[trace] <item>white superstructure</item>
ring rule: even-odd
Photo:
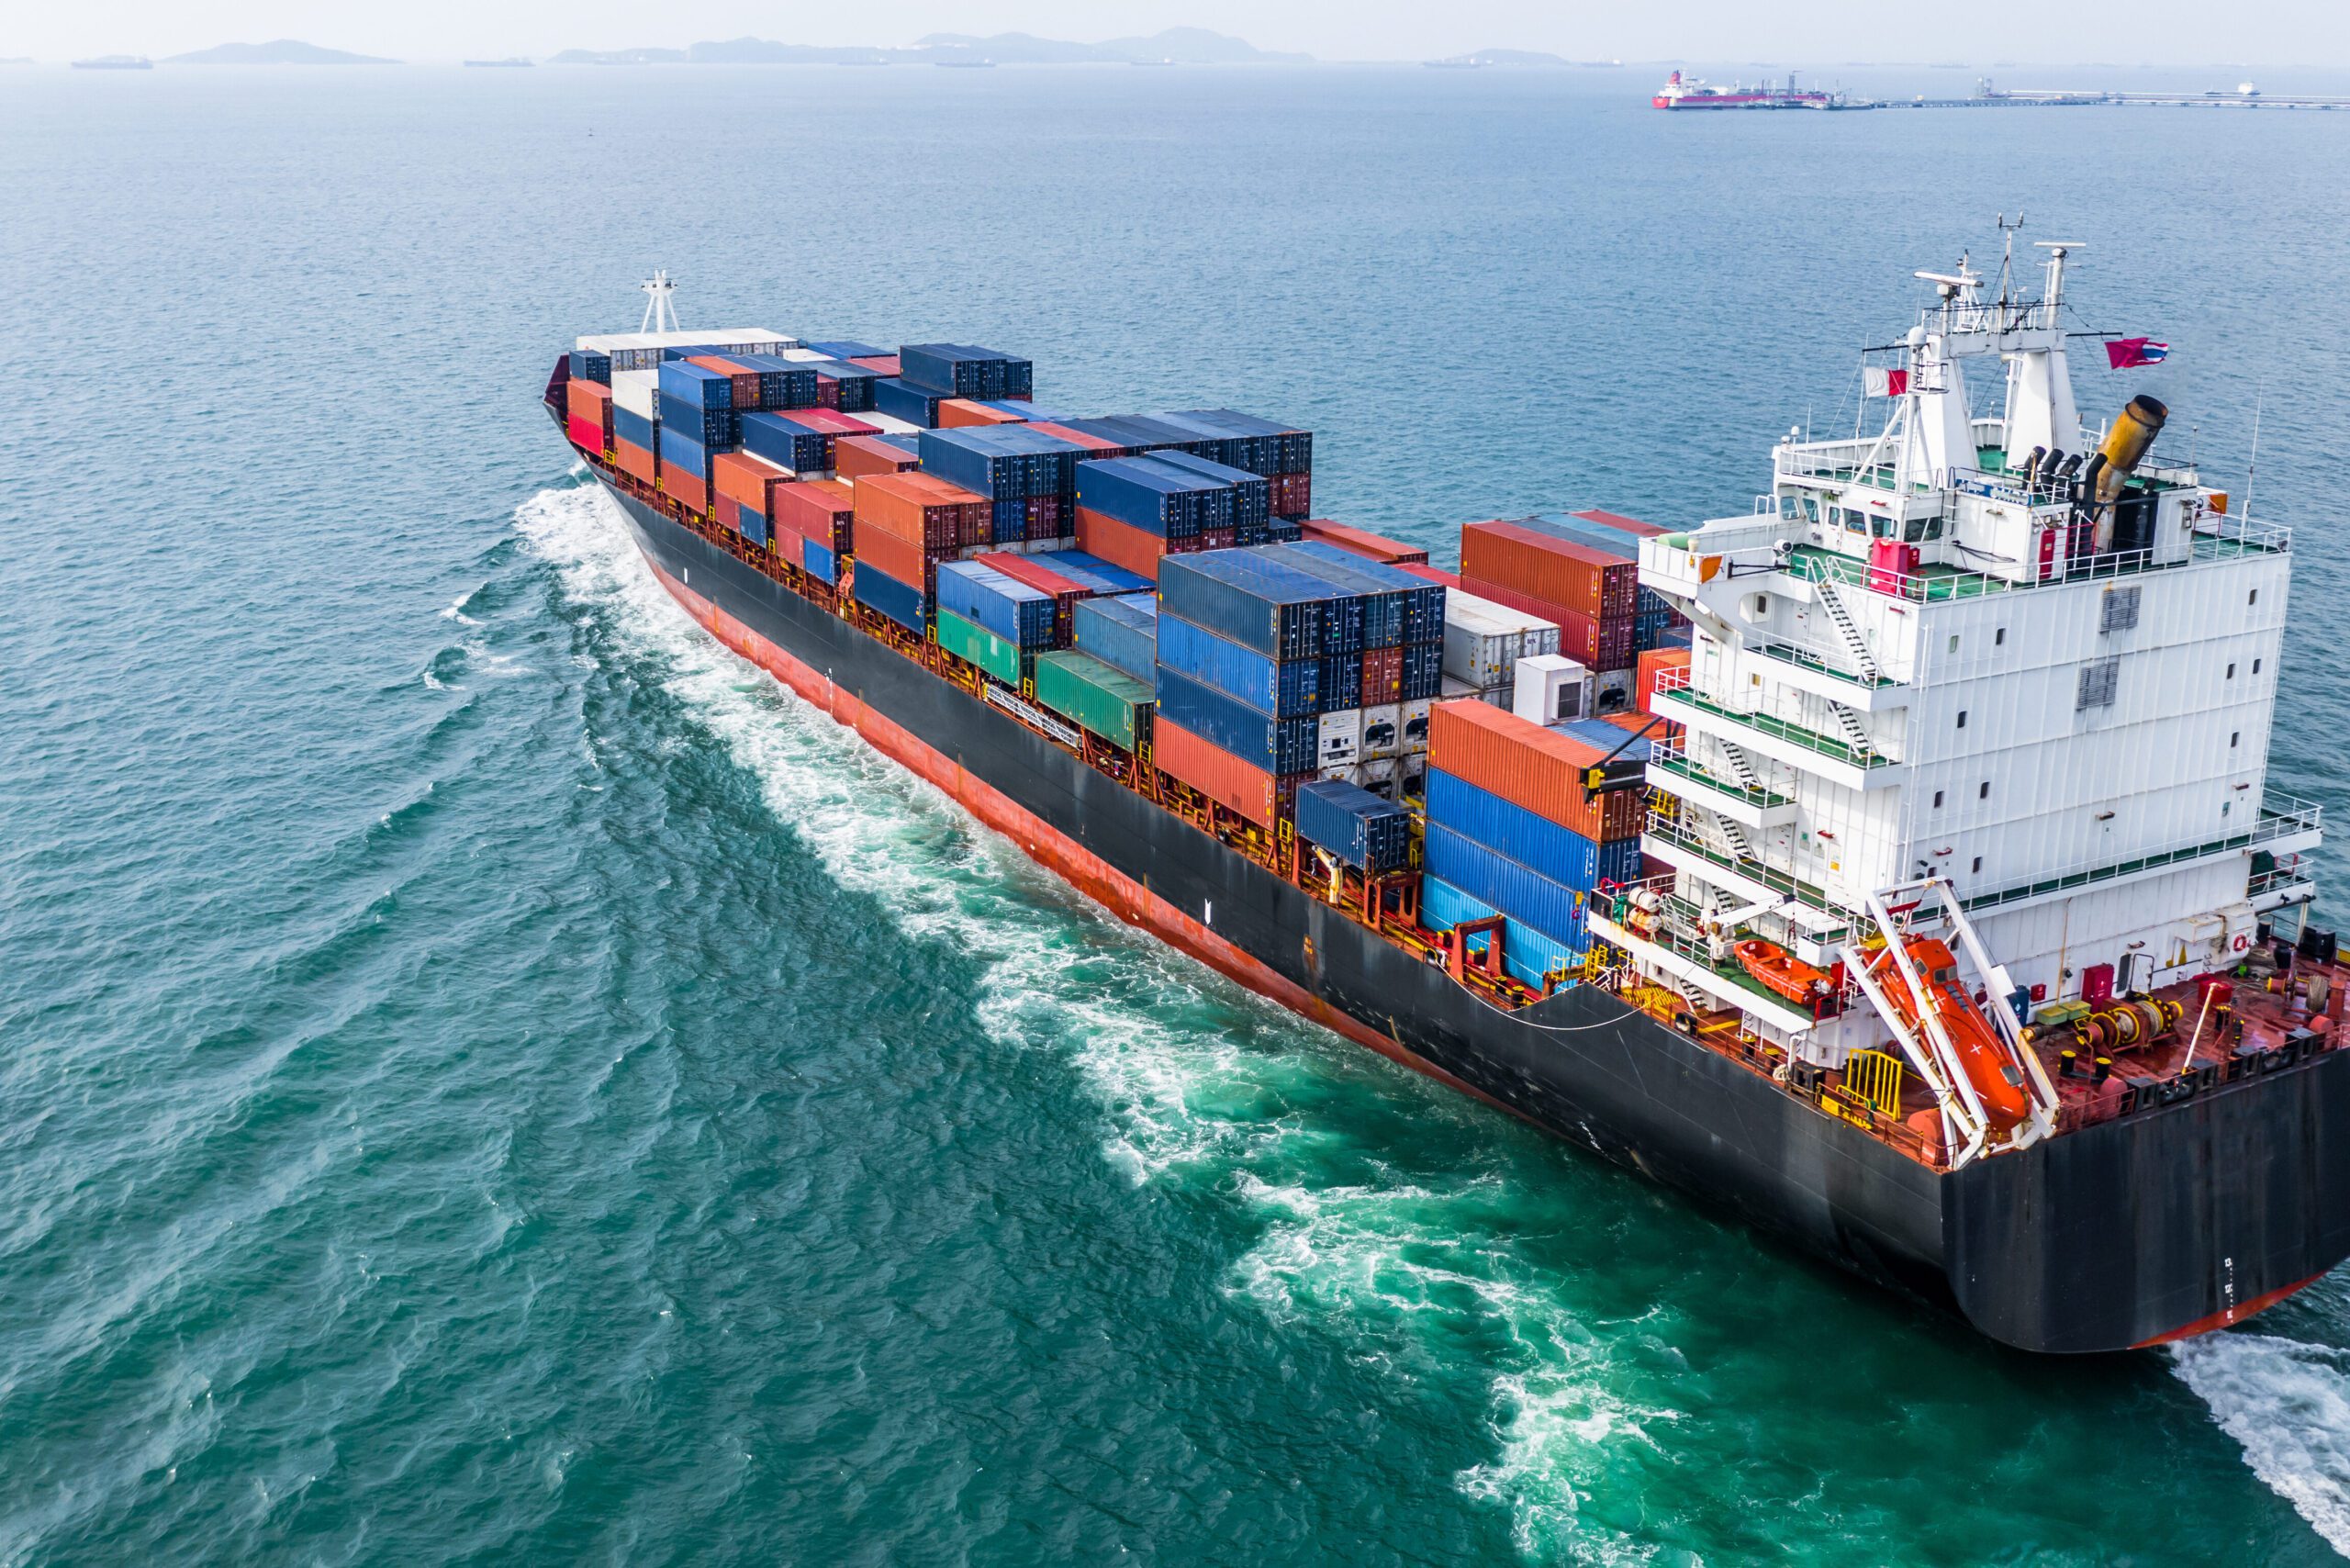
[[[1845,441],[1786,440],[1774,451],[1773,487],[1750,514],[1642,542],[1640,579],[1693,619],[1691,667],[1661,682],[1653,710],[1684,733],[1656,746],[1648,775],[1658,794],[1642,847],[1673,868],[1652,940],[1613,930],[1641,972],[1714,1007],[1740,1009],[1751,1032],[1826,1068],[1861,1048],[1933,1049],[1849,983],[1841,1011],[1774,1002],[1725,958],[1733,939],[1758,935],[1830,971],[1919,901],[1918,883],[1946,889],[1983,958],[1965,979],[2003,1029],[2027,1011],[2090,992],[2140,993],[2236,962],[2266,912],[2311,896],[2296,859],[2318,841],[2318,810],[2265,787],[2289,575],[2288,533],[2239,516],[2191,470],[2147,452],[2167,411],[2140,398],[2104,431],[2085,435],[2065,362],[2061,296],[2068,246],[2051,246],[2039,298],[1989,297],[1975,273],[1919,274],[1938,293],[1875,385],[1892,394],[1881,430]]]

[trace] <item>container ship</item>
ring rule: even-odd
[[[1877,372],[1853,440],[1782,440],[1751,512],[1671,528],[1595,509],[1464,523],[1456,563],[1312,513],[1312,432],[1230,409],[1079,417],[1046,406],[1026,359],[984,348],[678,330],[662,276],[639,332],[584,337],[554,365],[544,401],[666,589],[705,628],[1125,920],[1338,1034],[2024,1350],[2073,1353],[2144,1347],[2235,1324],[2314,1281],[2350,1251],[2350,1057],[2338,1050],[2348,975],[2310,913],[2320,810],[2266,787],[2291,541],[2154,448],[2169,410],[2140,395],[2092,431],[2076,409],[2060,312],[2066,250],[2052,246],[2042,272],[1921,274],[1933,297]]]
[[[1792,73],[1785,86],[1767,82],[1752,86],[1735,84],[1727,87],[1711,84],[1674,70],[1651,98],[1652,108],[1683,110],[1759,109],[1834,109],[1861,106],[1834,92],[1796,86]]]

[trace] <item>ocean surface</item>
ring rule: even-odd
[[[655,588],[538,406],[550,363],[576,331],[635,328],[642,276],[670,268],[687,325],[1001,344],[1034,356],[1041,400],[1089,413],[1228,403],[1315,429],[1317,510],[1442,545],[1460,521],[1573,502],[1677,521],[1747,511],[1778,433],[1852,424],[1858,350],[1907,326],[1919,267],[1997,263],[1996,214],[2078,244],[2078,325],[2169,341],[2158,370],[2076,375],[2092,419],[2150,389],[2175,409],[2166,444],[2301,532],[2276,786],[2347,808],[2340,275],[2350,219],[2350,115],[2064,109],[1665,118],[1643,72],[688,70],[11,72],[0,103],[0,1562],[2312,1563],[2350,1550],[2350,1279],[2185,1349],[2079,1363],[2029,1360],[1818,1268],[1283,1014],[1107,919],[700,633]],[[1966,91],[1962,73],[1847,73],[1870,90]]]

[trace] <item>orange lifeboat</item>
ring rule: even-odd
[[[2021,1071],[1991,1022],[1975,1004],[1959,980],[1954,957],[1945,942],[1923,937],[1908,939],[1904,948],[1926,981],[1922,1013],[1888,947],[1870,962],[1870,974],[1911,1031],[1923,1031],[1926,1014],[1930,1014],[1954,1047],[1968,1080],[1987,1114],[1996,1122],[2010,1126],[2026,1120],[2031,1112]]]
[[[1738,941],[1733,951],[1748,974],[1775,992],[1807,1008],[1815,1007],[1834,994],[1836,987],[1829,973],[1799,959],[1774,943],[1757,937]]]

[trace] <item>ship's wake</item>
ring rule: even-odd
[[[1360,1092],[1360,1075],[1386,1071],[1351,1047],[1200,969],[1085,904],[956,807],[705,635],[658,586],[598,490],[545,491],[520,509],[520,530],[576,601],[601,605],[631,644],[657,655],[670,689],[759,780],[770,807],[845,888],[874,895],[908,935],[946,945],[983,969],[976,1013],[995,1038],[1068,1053],[1103,1111],[1103,1156],[1138,1183],[1181,1181],[1240,1197],[1259,1225],[1259,1239],[1233,1264],[1226,1289],[1274,1322],[1338,1335],[1355,1358],[1408,1379],[1474,1375],[1488,1383],[1492,1456],[1454,1478],[1463,1494],[1507,1507],[1520,1548],[1542,1560],[1637,1561],[1651,1556],[1631,1533],[1589,1517],[1583,1506],[1595,1492],[1639,1489],[1624,1469],[1659,1462],[1655,1434],[1677,1417],[1663,1401],[1620,1395],[1624,1358],[1652,1359],[1660,1348],[1620,1324],[1589,1327],[1509,1242],[1516,1226],[1555,1198],[1491,1169],[1441,1170],[1405,1176],[1380,1166],[1379,1149],[1347,1131],[1355,1116],[1319,1114],[1315,1104]],[[1442,1092],[1414,1087],[1402,1129],[1483,1114]],[[1072,919],[1039,922],[1039,902],[1071,909]],[[1654,1364],[1627,1381],[1651,1391],[1662,1385]]]
[[[2246,1462],[2264,1483],[2287,1500],[2336,1551],[2350,1557],[2350,1350],[2255,1332],[2238,1331],[2208,1335],[2177,1346],[2173,1350],[2175,1372],[2209,1407],[2215,1420],[2243,1449]]]

